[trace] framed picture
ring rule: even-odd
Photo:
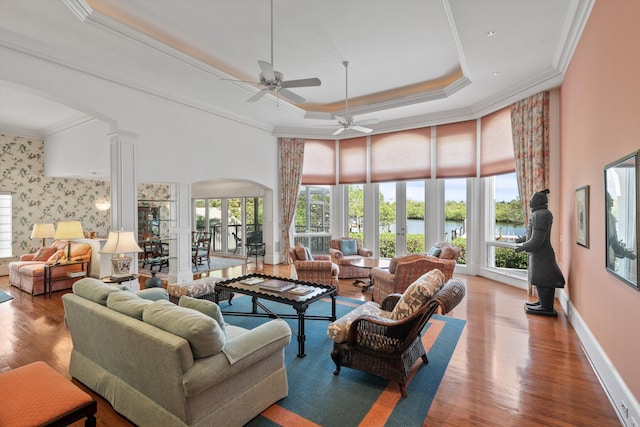
[[[638,172],[640,165],[640,150],[629,155],[606,166],[605,171],[605,180],[606,256],[606,266],[607,270],[638,290],[638,271],[640,264],[638,256],[638,246],[640,241],[638,204],[640,199],[640,186]]]
[[[575,199],[576,243],[587,248],[589,247],[589,186],[584,186],[577,189],[576,192]]]

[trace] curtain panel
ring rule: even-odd
[[[513,145],[519,194],[523,209],[526,224],[528,223],[529,213],[529,201],[533,193],[547,189],[549,185],[549,92],[542,92],[515,103],[511,106],[511,120],[513,136]]]
[[[279,144],[280,166],[281,177],[280,184],[280,209],[281,215],[280,232],[281,246],[281,259],[284,264],[291,264],[287,250],[290,245],[290,227],[295,214],[295,210],[299,188],[301,184],[303,164],[305,149],[305,143],[303,139],[284,138],[280,138]]]

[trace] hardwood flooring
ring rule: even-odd
[[[572,328],[564,314],[559,311],[558,319],[525,315],[523,307],[527,292],[482,278],[460,275],[467,287],[466,299],[449,315],[468,321],[431,407],[424,425],[433,426],[614,426],[621,425],[607,397],[591,367]],[[44,361],[68,377],[68,363],[72,345],[64,323],[61,296],[65,291],[54,293],[51,298],[43,296],[33,297],[9,285],[7,275],[0,278],[0,288],[13,295],[13,300],[0,304],[0,371],[18,367],[39,360]],[[258,267],[252,264],[215,271],[212,275],[223,277],[234,277],[254,271],[286,277],[290,276],[289,265],[263,266],[261,262]],[[133,425],[113,410],[107,402],[74,380],[76,384],[98,399],[97,425],[113,427]],[[339,294],[350,298],[370,299],[371,290],[364,294],[348,280],[341,280]],[[73,426],[84,425],[80,421]]]

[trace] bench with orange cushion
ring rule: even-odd
[[[86,417],[85,426],[95,427],[96,423],[95,414],[97,410],[97,404],[94,399],[44,362],[38,361],[0,374],[0,396],[1,394],[0,426],[10,426],[14,427],[29,426],[65,426]]]

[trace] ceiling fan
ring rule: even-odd
[[[348,81],[348,69],[349,61],[343,61],[342,63],[345,68],[345,116],[334,116],[338,121],[339,127],[332,135],[336,136],[349,129],[368,134],[372,132],[372,129],[365,127],[365,125],[370,125],[379,123],[378,119],[370,119],[359,121],[354,121],[354,117],[349,115]]]
[[[288,90],[292,88],[320,86],[322,82],[317,78],[312,78],[293,80],[284,80],[284,75],[280,72],[274,70],[273,63],[273,0],[270,1],[271,13],[271,62],[261,61],[257,61],[261,71],[259,78],[259,82],[250,82],[246,81],[232,80],[237,82],[250,83],[262,88],[260,91],[247,100],[247,102],[256,102],[268,93],[273,92],[276,96],[281,95],[296,103],[303,103],[306,99]]]

